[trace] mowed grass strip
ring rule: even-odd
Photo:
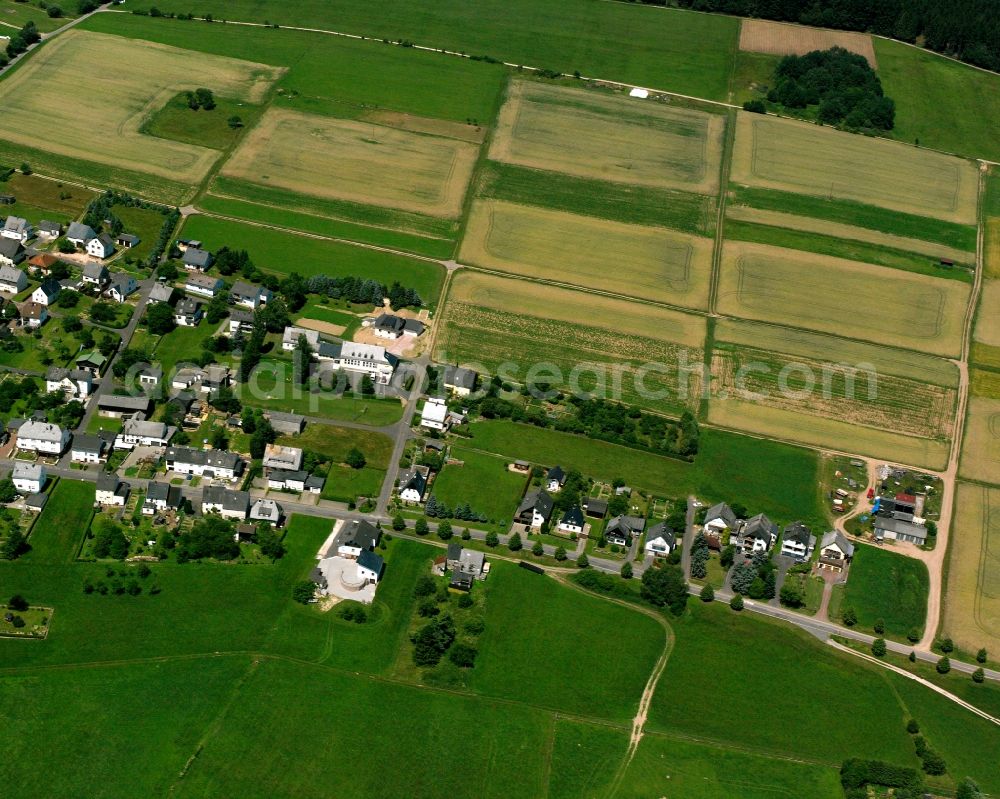
[[[255,797],[295,796],[312,799],[329,796],[332,783],[341,799],[369,799],[373,797],[418,796],[428,799],[532,798],[543,794],[543,760],[538,755],[545,747],[549,714],[523,706],[494,703],[477,697],[387,682],[297,662],[262,660],[188,770],[173,786],[177,797],[216,795]],[[366,766],[358,768],[358,757],[363,750]],[[448,774],[463,774],[462,779],[445,779]]]
[[[717,342],[756,348],[831,364],[848,364],[862,368],[870,363],[879,375],[916,379],[923,383],[954,389],[959,385],[959,368],[951,361],[903,349],[886,347],[803,330],[791,330],[757,322],[721,318],[716,321],[713,338]]]
[[[864,228],[886,234],[940,244],[966,252],[975,252],[977,247],[977,227],[973,224],[961,224],[878,207],[872,204],[824,196],[813,196],[771,189],[732,185],[730,189],[730,203],[732,207],[750,206],[757,209],[810,217],[825,223],[835,223]]]
[[[859,226],[794,214],[766,210],[739,205],[728,205],[726,211],[727,219],[820,234],[827,236],[889,248],[895,250],[920,254],[939,259],[949,259],[959,263],[973,264],[976,260],[974,251],[960,249],[916,238],[882,233]]]
[[[187,218],[183,230],[183,235],[201,240],[214,249],[224,245],[234,249],[245,249],[258,267],[283,276],[295,272],[305,277],[322,274],[334,277],[353,276],[375,279],[387,285],[397,281],[418,291],[423,302],[433,307],[437,302],[444,276],[444,268],[436,263],[324,239],[303,236],[230,220],[195,215]]]
[[[893,763],[917,765],[912,743],[905,731],[906,715],[885,683],[880,670],[846,655],[838,655],[803,631],[749,613],[736,614],[720,603],[704,604],[690,602],[686,617],[670,622],[677,640],[650,706],[647,730],[673,732],[707,742],[733,743],[733,719],[755,718],[739,735],[739,746],[761,752],[815,760],[835,768],[847,757],[867,757],[873,752]],[[706,664],[738,664],[733,668],[718,668],[706,679]],[[725,703],[715,700],[725,695]]]
[[[582,177],[664,188],[683,189],[705,194],[717,192],[725,116],[632,99],[618,93],[564,87],[517,80],[510,85],[507,101],[500,113],[490,151],[490,158],[527,167],[564,172]]]
[[[632,185],[579,177],[496,162],[486,162],[477,175],[476,197],[484,199],[502,200],[517,204],[537,206],[631,224],[666,227],[687,233],[709,235],[715,231],[716,199],[694,193]]]
[[[952,528],[958,532],[949,539],[948,568],[941,627],[942,634],[950,636],[965,652],[974,652],[985,646],[990,653],[1000,651],[1000,488],[959,482],[957,488],[956,517]]]
[[[743,112],[738,115],[737,132],[732,165],[732,180],[737,183],[822,197],[827,196],[862,202],[908,213],[968,224],[976,221],[978,185],[977,169],[968,161],[887,141],[863,137],[800,121],[774,118]]]
[[[497,201],[476,201],[473,206],[459,254],[463,263],[544,280],[569,284],[699,309],[707,308],[713,240],[662,229],[630,225],[584,216]]]
[[[224,175],[310,195],[388,207],[445,217],[456,217],[460,215],[465,192],[478,151],[475,145],[443,137],[429,136],[358,121],[338,119],[271,108],[223,168]]]
[[[699,317],[668,309],[536,283],[467,271],[457,273],[451,283],[448,302],[440,320],[436,348],[437,361],[478,365],[480,371],[494,372],[504,363],[508,378],[521,383],[531,374],[538,375],[537,364],[545,368],[545,381],[574,390],[595,391],[603,396],[618,395],[625,401],[665,411],[685,408],[698,393],[698,375],[677,366],[702,362],[706,322]]]
[[[509,471],[505,458],[485,454],[453,445],[449,458],[458,462],[448,463],[436,477],[431,490],[437,499],[453,508],[466,502],[476,512],[498,521],[511,519],[525,489],[526,481],[525,475]]]
[[[857,545],[840,609],[852,608],[856,611],[860,628],[871,630],[879,619],[884,621],[886,636],[904,640],[911,630],[923,631],[926,617],[929,580],[927,567],[923,562],[879,546]]]
[[[31,562],[43,562],[48,564],[67,563],[75,559],[93,511],[94,487],[93,483],[62,479],[51,492],[48,502],[33,527],[29,537],[30,551],[22,557]]]
[[[259,102],[282,70],[248,61],[195,53],[149,42],[143,44],[121,37],[73,29],[48,45],[9,78],[0,83],[0,103],[5,109],[0,121],[0,139],[64,156],[147,173],[191,185],[202,179],[218,156],[218,152],[202,147],[142,135],[138,132],[145,118],[182,90],[205,85],[222,97]],[[87,102],[80,104],[80,86],[87,87]]]
[[[739,317],[814,330],[944,356],[957,355],[961,345],[961,330],[970,288],[968,284],[825,256],[763,245],[728,241],[723,250],[718,300],[719,311]]]

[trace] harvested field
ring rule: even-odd
[[[463,271],[454,276],[436,340],[435,360],[472,366],[482,372],[502,374],[513,382],[523,382],[528,378],[577,391],[585,391],[666,412],[675,412],[696,402],[700,391],[699,379],[705,336],[705,319],[668,309],[519,280]]]
[[[985,264],[984,274],[989,277],[1000,278],[1000,218],[988,217],[985,223],[985,232],[984,236],[985,250],[984,256]]]
[[[942,630],[953,639],[959,648],[973,652],[985,646],[994,659],[1000,648],[1000,489],[959,482],[957,487],[955,533],[950,537],[948,559],[948,575],[943,605]]]
[[[837,46],[864,57],[874,69],[878,67],[871,35],[861,33],[823,29],[757,19],[743,19],[741,26],[739,49],[745,51],[778,55],[803,55],[815,50],[825,50]]]
[[[576,89],[515,80],[510,87],[507,101],[501,111],[490,151],[490,158],[527,167],[568,173],[582,177],[664,188],[675,188],[706,194],[717,192],[725,117],[674,107],[652,101],[642,101],[600,91]]]
[[[815,447],[867,455],[895,462],[901,462],[930,469],[942,469],[946,466],[949,448],[946,442],[895,434],[888,431],[865,427],[831,418],[824,418],[775,407],[771,407],[733,398],[722,400],[712,400],[709,407],[708,422],[722,427],[799,443]]]
[[[975,223],[977,209],[978,175],[972,163],[958,158],[915,148],[904,144],[847,133],[805,122],[767,117],[743,112],[739,114],[732,167],[732,180],[737,183],[822,197],[847,199],[913,214],[962,223]]]
[[[346,326],[322,321],[309,318],[300,318],[294,321],[295,325],[306,329],[315,330],[324,334],[341,337],[346,329]]]
[[[962,478],[1000,484],[1000,397],[991,397],[977,396],[973,386],[973,394],[969,399],[959,469],[959,473]]]
[[[418,133],[441,136],[460,140],[475,144],[481,144],[485,138],[487,129],[481,126],[439,119],[434,119],[393,111],[380,110],[367,113],[360,117],[361,121],[369,122],[383,126]]]
[[[742,242],[727,242],[723,251],[718,307],[720,312],[744,318],[779,323],[937,355],[954,356],[960,351],[962,322],[970,291],[968,284],[814,254]]]
[[[261,102],[270,84],[284,72],[281,68],[103,34],[73,30],[57,37],[0,85],[0,139],[62,156],[155,175],[191,184],[203,179],[220,152],[203,147],[143,135],[138,132],[146,118],[181,91],[207,85],[222,98]]]
[[[713,240],[664,229],[625,224],[596,218],[497,201],[477,201],[473,206],[459,258],[464,263],[516,274],[696,308],[707,308]]]
[[[978,313],[974,329],[974,341],[991,347],[1000,347],[1000,280],[994,279],[986,279],[982,282]]]
[[[476,146],[452,139],[423,135],[388,127],[279,109],[270,109],[223,169],[224,175],[263,185],[319,197],[382,206],[442,217],[457,217],[461,212],[462,202],[477,154]]]
[[[791,330],[772,325],[723,318],[717,320],[714,331],[714,341],[760,349],[824,363],[871,364],[879,375],[909,378],[919,374],[921,383],[957,390],[959,383],[958,367],[951,361],[907,350],[880,346],[803,330]]]
[[[865,228],[809,217],[730,204],[726,210],[726,216],[730,219],[800,231],[810,232],[917,253],[936,259],[950,259],[958,263],[975,263],[975,253],[919,239],[883,233]]]

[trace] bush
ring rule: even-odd
[[[12,623],[15,628],[23,628],[26,624],[23,618],[19,615],[15,615],[12,620]]]
[[[292,592],[292,596],[295,601],[303,604],[307,604],[313,599],[316,589],[315,584],[310,580],[302,580],[295,584]]]
[[[976,683],[980,684],[984,682],[985,676],[984,670],[981,666],[972,673],[972,680]]]
[[[474,601],[471,595],[467,593],[460,596],[457,603],[459,608],[466,609],[471,607],[474,605]]]
[[[743,597],[738,594],[734,594],[729,603],[732,610],[737,611],[742,611],[744,607],[744,602]]]
[[[877,638],[872,642],[871,649],[872,654],[876,657],[885,657],[887,650],[886,643],[883,638]]]
[[[910,629],[907,635],[908,641],[912,643],[916,643],[920,641],[921,635],[919,630],[915,627]]]
[[[7,606],[12,610],[22,612],[28,610],[29,604],[27,600],[20,594],[15,594],[10,599]]]
[[[507,545],[509,550],[513,552],[520,551],[523,547],[523,543],[520,535],[515,532],[509,537]]]
[[[715,596],[713,587],[709,584],[706,584],[702,589],[699,595],[703,602],[708,603],[714,601]]]
[[[439,538],[444,541],[450,540],[453,536],[453,531],[451,523],[446,520],[444,520],[438,523],[437,532]]]
[[[954,644],[952,639],[946,637],[941,639],[937,642],[937,646],[942,653],[951,653],[954,649]]]
[[[936,669],[939,674],[946,674],[951,671],[950,661],[947,656],[942,656],[939,660],[936,665]]]
[[[417,580],[414,587],[414,596],[418,598],[426,597],[435,593],[437,589],[436,581],[430,575],[421,575]]]
[[[681,567],[668,565],[658,569],[652,568],[645,571],[641,581],[641,594],[642,598],[654,605],[659,607],[668,606],[674,615],[681,615],[687,607],[688,588]]]
[[[761,100],[750,100],[743,103],[743,110],[748,112],[762,114],[766,114],[766,108],[765,103]]]
[[[495,531],[491,531],[486,534],[485,538],[485,542],[488,547],[495,548],[499,543],[499,536]]]
[[[853,607],[846,607],[842,613],[842,621],[846,626],[851,627],[857,623],[857,614]]]
[[[536,541],[532,548],[532,554],[536,556],[536,557],[540,557],[544,555],[544,549],[543,545],[540,541]]]
[[[450,615],[445,614],[430,621],[412,636],[410,640],[414,643],[413,660],[415,665],[424,667],[435,666],[454,641],[456,633],[454,623]]]
[[[920,731],[919,723],[914,719],[910,719],[907,724],[907,732],[912,735],[916,735]]]
[[[567,554],[565,548],[559,546],[555,551],[554,556],[556,560],[561,562],[567,560]]]
[[[449,652],[449,660],[455,665],[461,668],[473,668],[475,660],[478,653],[476,649],[469,644],[459,643],[453,646]]]
[[[865,788],[870,784],[880,786],[907,789],[915,796],[923,788],[923,782],[918,772],[913,769],[894,765],[883,761],[853,758],[843,761],[841,769],[841,785],[848,794],[852,791]],[[868,795],[865,791],[860,795]]]
[[[874,624],[873,629],[876,634],[880,636],[884,634],[885,630],[884,619],[878,618]]]
[[[977,651],[976,658],[977,663],[984,664],[987,662],[988,657],[986,648],[982,648]]]
[[[634,572],[631,563],[625,562],[622,566],[620,571],[620,575],[622,578],[627,580],[632,579]]]
[[[922,755],[923,769],[927,774],[935,776],[944,774],[947,770],[946,764],[942,756],[934,750],[926,749]]]
[[[589,560],[585,552],[579,556],[576,562],[577,567],[581,569],[585,569],[589,568]]]
[[[429,618],[436,616],[440,613],[440,609],[434,598],[428,597],[421,602],[418,607],[418,612],[420,616]]]
[[[966,776],[958,785],[956,793],[956,799],[983,799],[983,795],[978,784],[970,778]]]
[[[417,535],[422,536],[426,535],[429,531],[429,527],[427,522],[425,518],[421,517],[416,520],[414,529]]]
[[[404,518],[401,514],[397,513],[394,517],[392,521],[392,529],[398,532],[406,529],[406,523]]]

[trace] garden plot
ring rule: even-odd
[[[449,138],[425,135],[363,122],[308,114],[287,110],[270,109],[223,169],[224,175],[254,183],[318,197],[380,206],[443,217],[456,217],[460,215],[466,189],[478,152],[476,145]]]
[[[563,172],[583,177],[655,187],[684,189],[705,194],[717,192],[725,117],[674,107],[652,101],[639,101],[615,94],[518,81],[511,84],[507,101],[501,111],[490,152],[492,159],[539,169]]]

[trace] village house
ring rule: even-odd
[[[555,493],[561,490],[567,479],[567,475],[560,466],[556,465],[547,472],[545,480],[547,489],[550,493]]]
[[[110,275],[106,266],[97,262],[89,262],[84,265],[82,272],[82,283],[92,285],[102,288],[110,280]]]
[[[203,490],[201,509],[202,514],[217,513],[224,518],[231,519],[246,520],[250,505],[250,496],[248,492],[233,490],[218,486],[206,486]]]
[[[646,519],[627,515],[614,516],[608,523],[603,534],[608,543],[627,547],[631,545],[633,536],[642,533],[645,528]]]
[[[325,481],[322,477],[310,474],[303,470],[296,470],[292,471],[276,469],[271,469],[267,477],[268,488],[272,489],[298,492],[321,493]]]
[[[366,374],[374,383],[384,385],[389,383],[399,359],[380,346],[343,341],[338,343],[322,342],[316,350],[316,356],[318,360],[329,363],[332,368],[360,374]]]
[[[93,376],[90,372],[80,369],[70,369],[54,366],[50,366],[46,372],[46,392],[50,393],[57,392],[62,392],[70,399],[78,399],[83,400],[91,395],[93,388]]]
[[[265,449],[262,461],[263,468],[291,471],[300,470],[303,462],[303,449],[275,444],[268,444]]]
[[[748,520],[740,532],[738,547],[744,555],[749,556],[755,553],[768,551],[777,539],[778,528],[765,514],[761,513]]]
[[[536,530],[540,529],[550,519],[554,504],[552,499],[543,489],[535,489],[527,492],[517,509],[515,519],[526,526]]]
[[[141,239],[137,235],[126,233],[119,233],[115,240],[116,245],[124,249],[131,249],[137,246],[141,243]]]
[[[230,385],[231,381],[231,371],[229,367],[217,363],[213,363],[206,366],[202,372],[199,380],[200,384],[199,388],[201,392],[210,394]]]
[[[31,301],[47,307],[55,301],[61,289],[60,283],[53,279],[46,279],[37,287],[34,290],[30,296]]]
[[[235,309],[231,311],[228,324],[229,326],[229,335],[234,337],[238,332],[249,333],[253,330],[254,316],[250,311],[239,309]]]
[[[381,529],[365,520],[350,520],[343,523],[342,527],[335,540],[336,553],[341,557],[352,559],[356,559],[364,552],[372,552],[381,540]]]
[[[874,532],[876,541],[895,540],[914,544],[920,546],[924,545],[928,534],[926,526],[899,518],[876,516],[873,521]]]
[[[580,535],[584,532],[585,520],[582,509],[578,506],[574,505],[565,511],[556,528],[561,532],[572,535],[573,534]]]
[[[146,364],[140,367],[137,376],[140,387],[146,390],[151,390],[160,384],[163,376],[163,371],[161,367]]]
[[[449,425],[448,417],[449,413],[447,405],[443,399],[437,398],[427,398],[421,411],[420,426],[430,429],[440,431],[444,431],[448,429]]]
[[[91,256],[102,260],[108,258],[114,253],[115,249],[114,241],[107,234],[102,232],[86,242],[85,247],[86,252]]]
[[[250,510],[249,517],[251,522],[256,523],[266,523],[276,527],[280,525],[283,517],[283,511],[280,505],[273,500],[261,498],[255,501]]]
[[[448,587],[466,592],[471,590],[475,580],[484,580],[487,572],[487,566],[484,552],[463,548],[460,544],[452,542],[448,546],[445,564],[451,575]]]
[[[718,503],[707,510],[703,527],[704,533],[721,537],[728,533],[734,532],[738,529],[739,521],[727,503]]]
[[[203,315],[203,304],[192,298],[184,297],[178,301],[174,309],[174,319],[176,326],[195,327],[199,324]]]
[[[65,451],[70,440],[71,435],[69,431],[50,423],[38,421],[25,421],[17,431],[17,449],[25,451],[32,451],[42,454],[60,455]]]
[[[49,494],[40,492],[36,492],[26,496],[24,500],[24,505],[26,509],[35,513],[41,513],[48,501]]]
[[[100,436],[82,433],[74,435],[71,447],[71,462],[86,464],[97,464],[101,462],[105,449],[105,442]]]
[[[47,478],[46,471],[43,465],[16,460],[11,476],[12,481],[16,490],[23,495],[38,493],[42,491]]]
[[[30,223],[24,218],[13,216],[7,216],[4,227],[0,232],[0,237],[11,239],[19,242],[25,245],[34,235],[34,230]]]
[[[602,519],[607,515],[608,509],[608,500],[589,497],[584,500],[584,508],[587,516],[593,518]]]
[[[93,240],[97,235],[95,231],[87,225],[77,222],[71,222],[68,228],[65,237],[68,241],[78,247],[84,247],[88,241]]]
[[[841,573],[847,567],[853,558],[855,547],[846,536],[837,531],[829,531],[822,537],[820,544],[820,553],[817,568]]]
[[[130,450],[137,446],[165,447],[176,432],[176,427],[169,426],[162,422],[148,421],[143,418],[133,417],[125,421],[115,441],[115,448]]]
[[[426,466],[416,465],[402,473],[398,481],[398,491],[400,499],[407,502],[422,503],[426,491],[430,469]]]
[[[152,515],[178,509],[182,501],[182,495],[180,487],[163,482],[155,482],[151,481],[148,485],[141,513],[145,515]]]
[[[53,254],[42,252],[30,257],[27,262],[27,264],[34,274],[41,276],[48,276],[55,264],[59,263],[59,259]]]
[[[108,359],[98,350],[94,350],[90,352],[81,354],[75,361],[77,368],[88,370],[95,376],[99,376]]]
[[[665,521],[661,521],[649,529],[646,534],[646,538],[644,550],[647,555],[651,555],[656,558],[663,558],[668,556],[674,549],[676,545],[676,538],[674,533]]]
[[[403,336],[417,337],[425,331],[425,325],[418,320],[405,318],[390,314],[383,313],[372,320],[365,321],[370,326],[376,337],[391,340],[395,340]]]
[[[130,491],[129,486],[120,480],[116,473],[110,472],[102,472],[98,477],[96,485],[95,500],[99,506],[124,507],[127,501]]]
[[[191,246],[187,246],[183,251],[182,262],[185,268],[189,270],[195,270],[203,272],[209,268],[213,262],[213,257],[211,253],[205,250]]]
[[[783,532],[780,553],[801,562],[809,559],[815,547],[816,537],[812,535],[810,529],[800,521],[787,525]]]
[[[282,350],[291,352],[295,350],[301,337],[305,338],[311,350],[315,353],[319,347],[320,341],[319,332],[293,326],[286,326],[283,332],[282,343]]]
[[[41,327],[48,320],[48,312],[46,306],[33,301],[27,301],[17,305],[20,326],[36,329]]]
[[[15,267],[24,261],[27,256],[24,248],[20,241],[14,239],[4,238],[0,238],[0,266]]]
[[[215,449],[203,450],[181,446],[167,448],[165,455],[166,470],[182,474],[229,480],[235,479],[242,470],[243,462],[236,453]]]
[[[456,396],[461,397],[469,396],[475,389],[478,377],[477,373],[473,370],[454,366],[445,366],[443,369],[443,382],[444,388]]]
[[[253,310],[268,303],[273,297],[273,292],[265,287],[237,280],[230,289],[230,299],[235,304]]]
[[[104,293],[108,297],[119,303],[124,303],[128,297],[137,290],[137,284],[134,277],[126,273],[120,272],[112,275],[109,284]]]
[[[165,282],[158,281],[151,287],[148,299],[148,304],[153,305],[161,302],[169,304],[173,298],[174,290],[172,286]]]
[[[98,399],[98,414],[110,418],[120,418],[141,413],[145,417],[149,415],[151,404],[150,398],[145,395],[132,396],[128,395],[102,394]]]
[[[22,270],[10,265],[0,266],[0,292],[15,294],[19,293],[27,288],[28,282],[26,273]]]
[[[285,435],[294,435],[301,434],[305,426],[305,418],[303,415],[278,411],[265,411],[264,416],[271,424],[273,428],[277,433]]]
[[[47,220],[41,220],[36,227],[36,235],[40,240],[49,241],[56,239],[62,234],[62,227],[60,223]]]
[[[189,248],[199,249],[202,248],[202,243],[200,240],[190,239],[178,239],[175,243],[177,250],[184,254]]]
[[[184,288],[188,292],[202,296],[213,298],[224,288],[224,283],[220,278],[198,273],[193,273],[187,277]]]

